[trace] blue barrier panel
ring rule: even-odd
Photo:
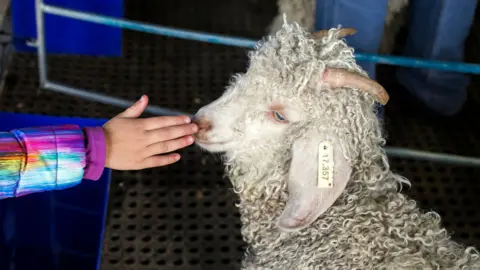
[[[80,184],[69,189],[31,194],[23,197],[0,200],[0,270],[58,270],[62,269],[75,270],[93,270],[99,269],[107,207],[110,178],[110,169],[105,169],[101,178],[97,181],[91,181],[85,180]],[[8,131],[15,128],[64,124],[75,124],[81,126],[98,126],[104,124],[107,120],[32,115],[22,114],[0,113],[0,131]]]
[[[53,15],[45,14],[45,29],[46,49],[47,53],[70,54],[100,56],[120,56],[122,51],[122,29],[107,26]],[[15,38],[14,43],[15,49],[20,52],[36,52],[36,48],[25,45],[25,39],[36,39],[35,0],[13,0],[11,6],[13,34]],[[123,0],[45,0],[44,3],[86,12],[90,12],[109,16],[117,18],[122,18],[124,13]]]

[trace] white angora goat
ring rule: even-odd
[[[389,96],[379,84],[371,80],[355,61],[352,49],[340,37],[355,33],[353,29],[333,29],[310,34],[297,24],[285,23],[282,28],[251,53],[249,67],[245,74],[238,75],[221,97],[200,109],[194,119],[201,128],[196,137],[196,144],[210,152],[224,152],[229,177],[240,198],[239,207],[243,225],[241,230],[248,247],[243,264],[244,269],[472,269],[479,269],[478,254],[474,248],[465,248],[455,243],[441,226],[438,213],[422,213],[414,201],[400,193],[400,185],[409,181],[390,171],[388,160],[383,147],[385,142],[381,125],[375,114],[375,102],[386,103]]]

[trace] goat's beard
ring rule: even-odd
[[[226,167],[226,172],[231,182],[235,192],[239,195],[241,200],[251,200],[258,204],[262,204],[264,200],[268,200],[274,198],[278,199],[281,194],[286,193],[287,185],[289,163],[291,156],[285,154],[286,150],[284,145],[280,144],[276,146],[270,144],[268,147],[260,147],[257,145],[254,149],[242,148],[235,151],[229,151],[224,156],[224,160]]]
[[[284,166],[280,159],[274,160],[267,158],[263,159],[264,163],[246,162],[241,156],[233,159],[231,155],[226,165],[226,172],[233,186],[234,191],[240,200],[236,205],[238,207],[242,224],[242,234],[246,242],[250,244],[254,242],[257,230],[262,230],[266,228],[274,227],[284,208],[288,199],[287,185],[288,173],[288,166]],[[267,164],[272,166],[266,166]]]

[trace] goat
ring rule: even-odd
[[[453,241],[441,224],[440,216],[434,212],[423,213],[413,200],[401,193],[401,186],[411,184],[407,179],[392,172],[384,149],[385,139],[381,121],[375,115],[376,102],[385,105],[390,97],[382,86],[369,78],[365,71],[356,63],[352,48],[341,38],[355,33],[355,29],[337,28],[311,33],[295,23],[285,21],[281,29],[258,45],[249,55],[249,66],[244,74],[236,74],[222,96],[199,109],[194,118],[200,129],[195,138],[198,146],[212,153],[223,153],[227,173],[238,196],[242,225],[241,232],[248,246],[242,269],[480,269],[479,255],[475,248],[462,246]]]

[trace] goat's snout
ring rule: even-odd
[[[212,125],[211,121],[204,117],[199,117],[195,116],[192,120],[198,127],[199,129],[197,133],[195,135],[196,139],[206,142],[208,139],[207,133],[212,129]]]
[[[212,128],[212,124],[211,123],[208,119],[202,117],[198,118],[196,116],[193,120],[193,121],[199,128],[199,130],[203,130],[207,131],[211,129]]]

